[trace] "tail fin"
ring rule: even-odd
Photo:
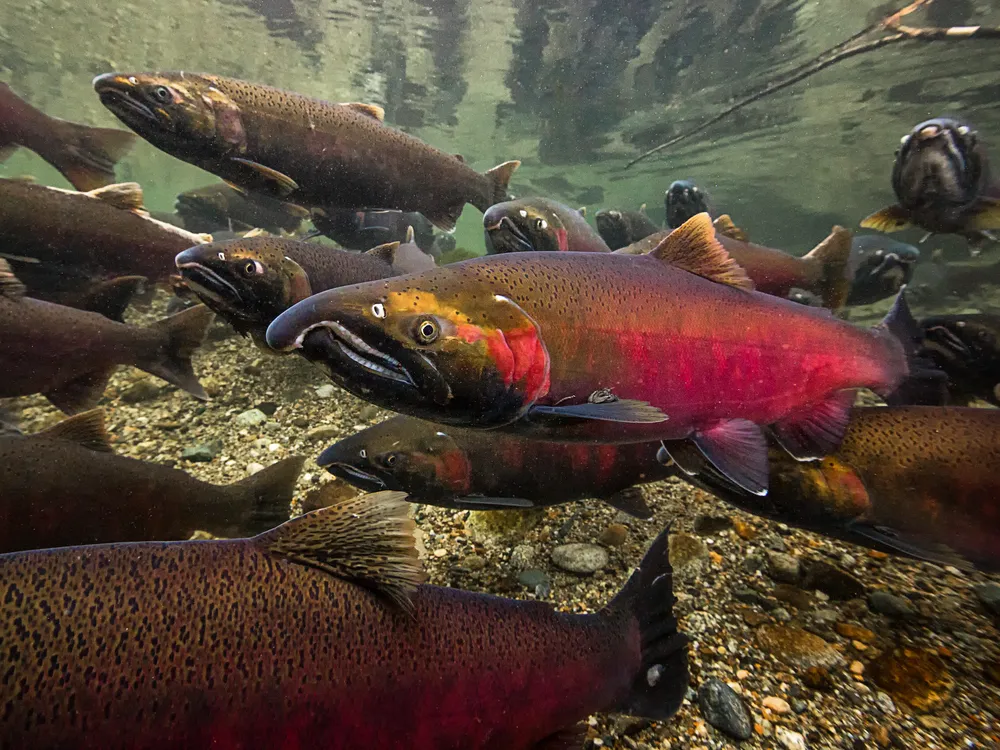
[[[240,536],[255,536],[278,526],[288,520],[296,482],[306,459],[300,456],[293,456],[277,462],[241,481],[230,486],[244,500],[249,511],[240,530]]]
[[[60,133],[58,143],[53,144],[53,148],[40,155],[57,169],[80,191],[89,191],[116,182],[114,166],[133,146],[137,138],[134,133],[115,129],[97,128],[65,121],[59,121]]]
[[[492,187],[492,192],[490,205],[508,200],[508,184],[513,174],[521,163],[518,159],[502,163],[485,172],[486,177],[490,180]],[[489,206],[481,207],[484,212]]]
[[[612,600],[604,611],[609,614],[631,616],[638,625],[640,636],[641,662],[630,689],[614,710],[655,720],[665,720],[679,709],[688,688],[687,639],[677,628],[677,622],[672,610],[675,600],[672,590],[672,570],[669,559],[669,527],[657,537],[636,570],[616,597]]]
[[[834,226],[829,236],[802,258],[804,262],[814,267],[816,275],[816,286],[812,290],[821,296],[824,307],[837,311],[846,303],[852,279],[850,263],[852,244],[852,233],[843,227]]]
[[[160,349],[151,361],[138,364],[140,368],[177,386],[201,400],[209,398],[192,370],[191,355],[203,342],[214,315],[205,305],[198,305],[156,322],[153,327],[165,333],[167,340],[166,345]]]
[[[894,388],[879,394],[891,404],[900,404],[907,403],[911,393],[925,393],[928,387],[946,380],[946,374],[931,361],[921,354],[924,337],[923,330],[913,316],[906,301],[904,285],[900,290],[893,305],[879,326],[882,334],[896,340],[902,347],[906,362],[906,374]]]

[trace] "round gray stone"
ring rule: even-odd
[[[717,678],[711,678],[701,685],[698,692],[698,703],[702,714],[708,723],[728,736],[741,741],[749,739],[753,732],[753,723],[749,712],[742,700],[727,684]]]
[[[560,568],[570,572],[582,574],[591,574],[605,567],[609,561],[609,556],[607,551],[599,545],[584,543],[574,543],[557,546],[553,550],[551,556],[553,563]]]

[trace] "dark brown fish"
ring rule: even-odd
[[[736,263],[742,267],[753,282],[755,290],[785,298],[794,287],[816,294],[827,308],[838,309],[845,304],[851,287],[853,270],[851,266],[852,234],[840,226],[834,227],[831,234],[805,256],[797,257],[783,251],[734,238],[740,233],[727,214],[715,219],[716,238]],[[645,254],[655,247],[674,230],[664,230],[615,252],[622,254]]]
[[[658,537],[620,594],[595,614],[566,614],[538,601],[520,601],[419,584],[421,579],[407,507],[397,492],[354,499],[298,518],[266,534],[247,540],[124,544],[17,553],[0,556],[4,594],[0,607],[0,640],[4,645],[5,707],[0,714],[0,735],[10,747],[94,750],[213,748],[220,750],[315,747],[330,750],[552,750],[582,746],[587,716],[611,710],[663,721],[678,709],[687,689],[686,638],[677,631],[666,531]]]
[[[944,390],[936,389],[926,392],[933,397],[920,403],[947,403],[967,405],[978,398],[1000,407],[1000,315],[981,313],[930,316],[921,320],[920,325],[924,333],[923,354],[948,376]]]
[[[387,278],[402,272],[394,268],[393,262],[399,243],[394,243],[363,253],[355,253],[313,243],[275,237],[259,236],[198,245],[179,253],[176,258],[176,266],[188,288],[243,335],[248,335],[265,348],[264,332],[272,320],[293,304],[321,291],[351,284]]]
[[[183,249],[211,239],[150,218],[142,209],[142,191],[135,182],[112,185],[87,193],[77,193],[15,180],[0,179],[0,257],[8,260],[31,296],[61,303],[89,294],[95,282],[118,276],[144,276],[152,283],[166,282],[175,271],[174,257]]]
[[[609,248],[601,237],[587,222],[581,212],[550,199],[535,197],[502,202],[490,207],[483,215],[487,253],[492,254],[533,251],[610,252]]]
[[[303,219],[309,217],[309,211],[293,204],[238,190],[224,183],[217,183],[179,193],[176,199],[175,209],[189,232],[212,233],[220,230],[243,231],[260,228],[273,233],[281,231],[294,232],[300,228]]]
[[[345,249],[364,251],[383,244],[406,241],[408,229],[413,228],[415,243],[428,253],[435,249],[435,235],[433,226],[421,213],[382,209],[378,210],[324,209],[317,208],[312,211],[312,221],[317,233],[330,238]]]
[[[111,542],[187,539],[197,529],[219,536],[240,537],[261,533],[287,520],[296,481],[305,459],[298,457],[287,458],[239,482],[225,486],[209,484],[179,470],[114,454],[105,429],[102,411],[96,410],[73,416],[39,433],[26,436],[0,436],[0,552]]]
[[[538,441],[499,431],[479,431],[439,425],[400,415],[330,445],[316,461],[333,474],[369,492],[383,489],[407,491],[411,501],[460,508],[541,507],[593,497],[637,517],[648,518],[652,515],[637,485],[664,479],[675,474],[655,461],[660,442],[616,445]]]
[[[752,496],[716,475],[702,474],[696,481],[725,500],[753,513],[850,542],[946,564],[957,564],[959,557],[985,570],[1000,570],[1000,443],[1000,410],[953,407],[880,407],[854,409],[844,441],[835,453],[817,462],[797,462],[777,448],[771,451],[769,491],[765,498]]]
[[[41,393],[64,412],[73,413],[92,408],[101,396],[112,372],[119,365],[133,365],[167,381],[201,399],[208,398],[193,372],[190,357],[202,342],[213,315],[205,306],[194,307],[144,328],[117,322],[97,313],[79,310],[23,296],[24,289],[4,260],[0,259],[0,373],[0,398]]]
[[[595,218],[597,229],[601,237],[610,249],[617,250],[657,233],[661,229],[645,214],[645,205],[638,211],[603,210],[596,213]]]
[[[410,135],[385,125],[381,107],[355,103],[335,104],[254,83],[214,75],[168,72],[124,74],[110,73],[97,77],[93,84],[103,104],[132,129],[155,146],[239,186],[306,207],[381,208],[419,212],[441,229],[452,230],[466,202],[483,211],[507,197],[507,183],[520,162],[510,160],[480,175],[465,164],[463,157],[447,154]]]
[[[126,131],[92,127],[51,117],[33,107],[15,94],[6,83],[0,82],[0,162],[4,161],[20,146],[33,151],[62,173],[77,190],[87,191],[115,182],[114,165],[132,148],[136,135]]]

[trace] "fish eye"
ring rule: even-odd
[[[522,218],[526,218],[528,214],[526,210],[524,209],[520,209],[518,213]]]
[[[132,85],[137,85],[138,83],[138,79],[134,76],[129,76],[128,78],[128,82]]]
[[[385,457],[384,462],[387,467],[392,468],[397,462],[397,453],[390,453]]]
[[[151,94],[154,99],[161,103],[170,103],[173,99],[172,92],[168,87],[161,85],[155,87],[151,90]]]
[[[420,344],[431,344],[438,338],[440,331],[438,324],[435,320],[428,318],[418,322],[416,329],[416,337]]]
[[[616,210],[613,210],[609,212],[609,216],[612,218],[616,219],[620,219],[621,217],[621,212],[620,212]]]
[[[381,319],[385,318],[386,313],[383,303],[376,303],[371,306],[371,311],[374,317]]]
[[[263,274],[264,269],[262,264],[256,260],[249,260],[244,266],[244,271],[246,275],[259,275]]]
[[[225,253],[221,252],[219,252],[218,255],[219,260],[224,261],[225,261],[226,257],[225,258]]]
[[[362,448],[359,453],[361,459],[367,459],[367,453],[366,449]]]
[[[541,218],[537,218],[534,223],[536,230],[545,230],[548,226],[547,221]]]

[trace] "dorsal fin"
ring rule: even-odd
[[[89,191],[85,194],[112,206],[124,210],[144,210],[142,186],[134,182],[116,183]]]
[[[384,110],[381,106],[370,104],[355,102],[345,102],[341,105],[352,109],[357,112],[373,118],[383,123],[385,114]]]
[[[709,280],[747,290],[753,290],[753,284],[743,268],[732,259],[715,237],[715,231],[708,213],[702,212],[689,219],[663,239],[649,254],[653,257]]]
[[[732,239],[745,242],[748,241],[746,233],[735,225],[731,218],[728,214],[723,214],[716,219],[713,223],[716,233],[720,234]]]
[[[264,236],[266,236],[269,234],[265,229],[258,227],[251,229],[242,235],[243,239]]]
[[[105,424],[105,415],[103,410],[98,408],[83,412],[67,418],[52,426],[33,434],[31,437],[39,437],[47,439],[70,441],[93,451],[110,453],[114,452]]]
[[[379,492],[345,500],[291,520],[255,538],[254,542],[272,555],[309,567],[315,568],[370,589],[386,597],[405,610],[412,611],[411,595],[424,578],[417,554],[414,537],[415,524],[409,516],[405,492]]]
[[[97,313],[111,320],[124,323],[124,313],[134,297],[144,291],[147,280],[144,276],[124,276],[97,283],[89,289],[81,304],[81,308],[88,311]]]
[[[405,240],[405,244],[413,244],[415,241],[415,232],[413,226],[409,225],[407,229]]]
[[[365,254],[379,258],[390,264],[394,262],[396,252],[401,243],[395,240],[394,242],[386,243],[376,246],[366,251]]]
[[[0,256],[0,297],[19,298],[25,296],[26,288],[14,273],[8,261]]]
[[[452,155],[458,160],[463,163],[466,161],[463,155],[457,153]]]

